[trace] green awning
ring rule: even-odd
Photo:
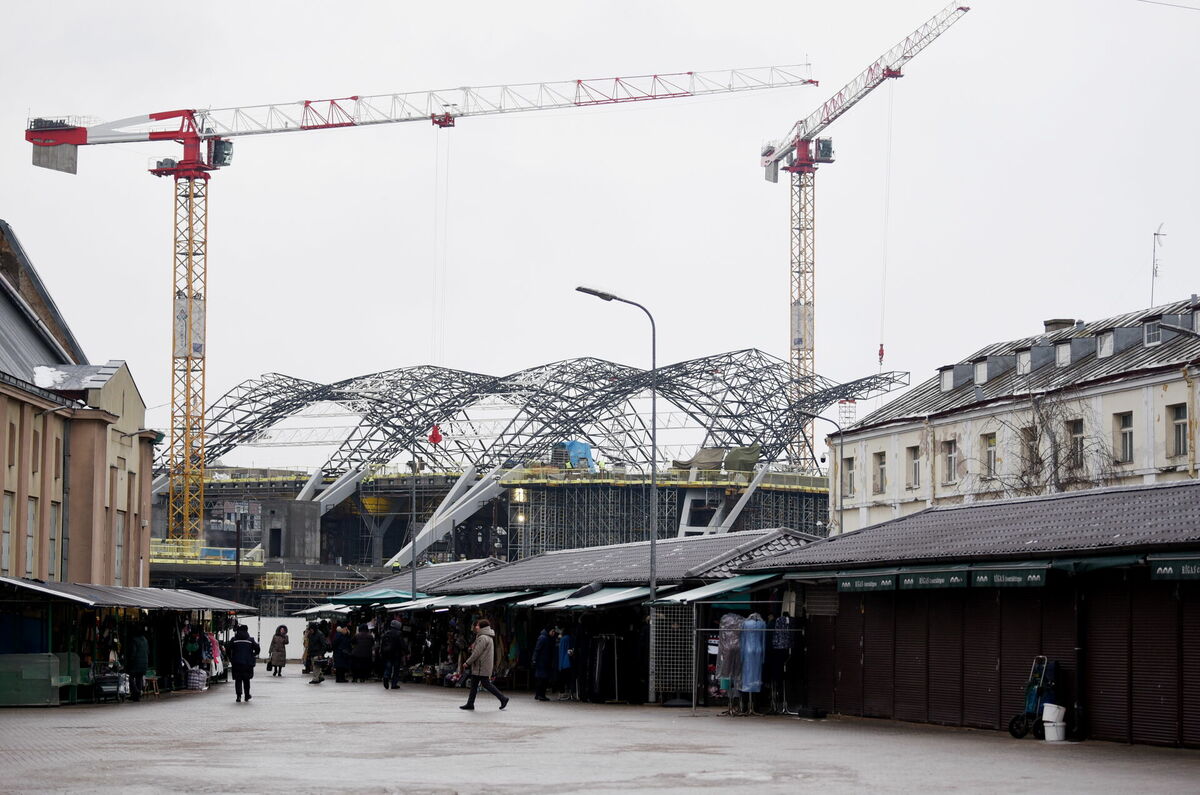
[[[958,588],[967,588],[969,581],[969,566],[961,565],[921,567],[908,567],[900,569],[898,576],[898,589],[903,590]]]
[[[1200,556],[1192,555],[1160,555],[1150,556],[1146,559],[1150,566],[1151,579],[1158,580],[1195,580],[1200,579]]]
[[[410,591],[385,588],[350,592],[330,597],[330,602],[336,604],[367,605],[379,602],[395,602],[407,600],[411,600],[413,596]],[[416,594],[417,598],[423,597],[423,594]]]
[[[842,592],[863,592],[892,591],[896,589],[897,569],[871,572],[839,573],[837,577],[837,591]]]
[[[528,591],[509,591],[507,592],[492,592],[451,596],[443,599],[436,604],[436,608],[457,607],[475,607],[506,599],[527,595]]]
[[[994,566],[974,566],[971,570],[971,586],[976,587],[1041,587],[1045,585],[1050,561],[1027,561],[1016,563],[998,564]]]
[[[1053,560],[1050,567],[1054,569],[1077,573],[1087,572],[1116,567],[1124,567],[1142,564],[1144,555],[1124,555],[1122,556],[1106,556],[1079,558],[1065,558]]]
[[[751,585],[775,578],[776,574],[761,574],[759,575],[741,575],[711,583],[680,593],[658,599],[654,604],[688,604],[706,600],[712,597],[746,588]]]

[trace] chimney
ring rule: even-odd
[[[1074,327],[1076,323],[1076,319],[1066,318],[1060,318],[1056,319],[1049,319],[1044,321],[1044,331],[1046,334]]]

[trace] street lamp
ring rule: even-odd
[[[656,669],[653,648],[655,633],[655,611],[654,603],[657,591],[656,572],[656,544],[658,528],[657,481],[657,447],[656,442],[657,420],[656,402],[657,392],[656,343],[656,326],[654,318],[648,309],[641,304],[606,292],[578,285],[576,290],[609,302],[616,301],[634,306],[642,310],[649,320],[651,333],[651,416],[650,463],[651,467],[650,484],[650,540],[649,585],[650,622],[649,627],[652,650],[649,662],[649,699],[652,703],[656,697],[655,688],[655,679]]]
[[[822,420],[831,424],[838,430],[839,439],[837,469],[838,473],[837,493],[838,497],[838,533],[844,532],[843,513],[844,509],[843,474],[842,468],[844,464],[844,430],[840,424],[829,418],[821,415],[800,410],[795,410],[798,414],[812,419]]]

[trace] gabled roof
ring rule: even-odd
[[[21,593],[35,596],[38,600],[54,598],[90,606],[178,610],[212,610],[245,613],[254,613],[258,610],[250,606],[187,590],[123,586],[111,586],[77,583],[46,582],[21,578],[0,577],[0,586],[8,586]]]
[[[1158,551],[1196,547],[1200,542],[1200,481],[1181,481],[1155,485],[1084,490],[1045,496],[980,502],[932,508],[911,515],[825,539],[766,560],[758,560],[743,567],[744,571],[833,568],[920,562],[944,562],[1033,558],[1057,554],[1086,555],[1115,552]]]
[[[417,592],[427,593],[436,586],[447,584],[476,573],[484,572],[502,565],[501,561],[494,558],[455,561],[443,563],[421,565],[417,566]],[[405,568],[399,572],[348,591],[341,595],[352,594],[360,591],[384,589],[390,588],[407,592],[411,585],[412,577],[411,568]]]
[[[1055,391],[1153,371],[1173,368],[1200,359],[1200,338],[1164,331],[1161,344],[1147,346],[1139,342],[1100,359],[1095,350],[1076,352],[1077,356],[1068,366],[1058,367],[1052,359],[1026,375],[1018,375],[1013,367],[976,387],[970,379],[949,391],[941,391],[940,377],[936,375],[859,421],[849,432],[897,421],[945,413],[999,400],[1022,398],[1031,394]],[[1165,315],[1183,315],[1200,308],[1200,304],[1194,298],[1077,325],[1036,336],[991,344],[955,364],[962,367],[992,356],[1015,356],[1017,351],[1037,346],[1051,346],[1069,340],[1092,340],[1100,333],[1117,328],[1140,328],[1145,322],[1158,319]]]
[[[48,365],[34,367],[33,383],[42,388],[60,392],[72,392],[103,388],[125,362],[118,360],[112,360],[103,365]]]
[[[645,583],[649,574],[649,541],[548,552],[516,561],[505,566],[434,588],[433,593],[494,591],[528,588],[561,588],[599,581],[608,584]],[[771,551],[777,552],[809,543],[812,537],[789,529],[776,529],[664,539],[656,544],[656,575],[659,582],[676,582],[687,579],[719,579],[734,575],[732,569]]]

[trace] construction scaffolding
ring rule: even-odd
[[[649,540],[649,489],[645,486],[581,484],[568,488],[525,488],[510,491],[508,505],[508,527],[513,536],[510,546],[510,558],[523,558],[554,550],[606,545]],[[658,488],[659,539],[675,536],[678,522],[677,489]]]

